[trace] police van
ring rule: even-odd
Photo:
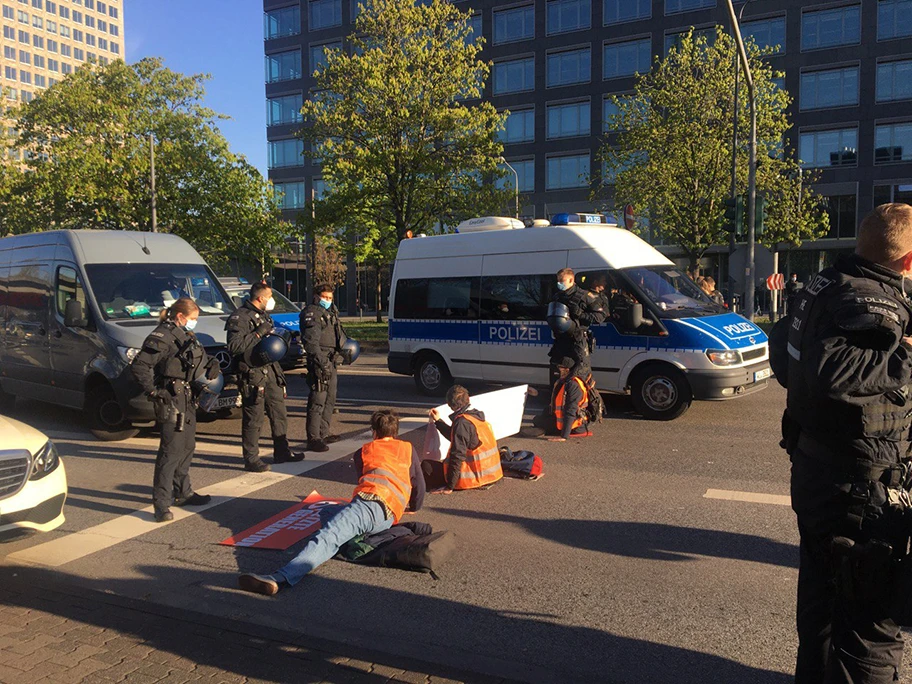
[[[404,240],[399,246],[390,294],[388,367],[391,372],[414,376],[419,391],[434,395],[446,390],[454,378],[502,383],[549,384],[549,349],[554,339],[547,323],[547,308],[556,289],[556,272],[564,267],[574,268],[577,286],[585,288],[604,281],[611,312],[605,323],[594,326],[593,375],[601,392],[629,393],[638,412],[649,419],[670,420],[683,414],[694,399],[723,400],[743,396],[765,388],[771,375],[766,334],[754,324],[712,302],[676,265],[639,237],[596,214],[558,214],[549,222],[536,220],[531,228],[515,218],[483,217],[461,223],[456,233]]]

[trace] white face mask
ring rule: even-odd
[[[193,331],[196,327],[199,319],[188,319],[182,328],[187,331]]]
[[[270,297],[266,303],[265,307],[265,311],[269,312],[270,311],[274,310],[276,303],[274,298]]]

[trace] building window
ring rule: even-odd
[[[534,142],[535,136],[535,111],[533,107],[518,109],[511,109],[505,121],[503,130],[498,134],[498,139],[501,143],[506,144],[530,142]]]
[[[36,34],[33,34],[32,39],[33,43],[33,47],[39,48],[40,49],[44,49],[44,38]]]
[[[603,79],[631,76],[637,73],[645,73],[649,71],[652,57],[651,44],[650,38],[605,44],[604,51]]]
[[[85,38],[85,44],[91,47],[96,47],[96,40],[94,34],[86,33]]]
[[[43,7],[43,0],[32,0],[32,7],[41,10]]]
[[[845,7],[823,10],[807,11],[802,14],[802,29],[801,44],[802,50],[811,50],[844,45],[858,44],[860,40],[860,5],[854,5]]]
[[[16,49],[11,46],[4,46],[3,51],[4,49],[4,58],[10,60],[16,60]]]
[[[856,238],[857,210],[857,195],[838,195],[825,198],[830,221],[830,227],[826,238]]]
[[[266,83],[272,83],[301,78],[301,54],[300,50],[292,50],[288,51],[266,55]]]
[[[17,20],[21,23],[28,24],[28,17],[29,17],[28,13],[20,10],[17,10]]]
[[[72,20],[76,23],[82,23],[83,19],[83,14],[79,11],[74,10],[72,14]]]
[[[804,167],[853,166],[857,165],[857,148],[858,128],[847,128],[833,130],[806,132],[800,134],[799,156]]]
[[[56,34],[57,32],[57,23],[53,21],[48,20],[46,23],[46,29],[49,33]]]
[[[71,33],[69,27],[65,25],[61,25],[60,28],[60,33],[61,37],[70,37]]]
[[[905,161],[912,161],[912,122],[877,125],[875,129],[875,164],[882,164]]]
[[[483,18],[481,14],[474,14],[469,18],[468,22],[471,29],[471,36],[466,40],[476,41],[483,37]]]
[[[666,35],[664,41],[664,54],[667,56],[672,47],[679,48],[683,37],[687,34],[690,29],[671,33]],[[696,29],[692,29],[692,39],[695,43],[699,37],[705,37],[708,45],[714,44],[716,33],[715,27],[710,28]]]
[[[45,59],[43,56],[36,54],[33,60],[33,66],[37,68],[44,69],[45,67]]]
[[[28,51],[19,50],[19,62],[21,63],[31,65],[31,55]]]
[[[497,180],[497,186],[501,189],[508,188],[513,189],[518,178],[518,186],[519,192],[534,192],[534,158],[530,158],[519,160],[507,160],[516,172],[515,177],[511,170],[505,166],[501,167],[508,173],[503,177]]]
[[[107,39],[102,38],[98,38],[98,45],[99,49],[103,50],[107,50],[108,48],[108,43]]]
[[[73,29],[72,36],[74,41],[81,42],[83,42],[83,33],[81,30]]]
[[[90,9],[94,10],[95,8],[95,0],[84,0],[84,5],[86,9]]]
[[[800,86],[800,109],[806,110],[845,106],[856,106],[859,101],[859,66],[801,73]]]
[[[21,100],[24,102],[30,102],[35,98],[32,92],[25,90],[21,90],[20,93]]]
[[[70,19],[70,9],[61,5],[59,8],[59,16],[64,19]]]
[[[47,84],[45,75],[35,74],[34,78],[36,87],[45,88]]]
[[[874,202],[874,206],[889,203],[899,203],[912,204],[912,185],[908,184],[902,185],[875,185],[873,193]]]
[[[3,26],[3,38],[11,41],[15,40],[16,32],[13,28],[8,26]]]
[[[338,50],[342,48],[342,43],[338,41],[336,42],[315,45],[311,45],[309,49],[310,67],[310,75],[322,68],[327,62],[326,50]]]
[[[85,61],[85,51],[79,48],[73,48],[73,54],[74,58],[78,61]]]
[[[583,154],[549,157],[546,166],[546,190],[586,187],[589,185],[590,157],[588,153]]]
[[[590,0],[549,0],[546,5],[547,11],[547,31],[549,35],[571,31],[591,28],[591,5]]]
[[[65,63],[64,62],[61,66],[61,70],[63,74],[67,75],[72,73],[73,69],[72,65]]]
[[[71,46],[65,44],[61,44],[60,49],[60,54],[67,57],[71,56],[72,49],[71,51]]]
[[[580,102],[547,105],[547,138],[551,139],[581,136],[588,136],[590,132],[590,122],[591,118],[590,103],[588,100]]]
[[[270,169],[298,166],[303,166],[303,141],[296,139],[287,139],[289,140],[270,141],[268,144],[268,160]]]
[[[534,38],[534,5],[526,6],[493,11],[494,24],[493,43],[498,44]]]
[[[550,87],[589,82],[591,70],[591,48],[587,48],[551,53],[547,54],[547,86]]]
[[[119,29],[116,25],[110,24],[109,27],[109,31],[110,35],[115,36],[119,36]]]
[[[99,31],[106,32],[108,31],[108,25],[106,21],[98,19],[98,27]]]
[[[2,8],[2,17],[5,19],[14,20],[15,16],[15,13],[12,7],[4,5]]]
[[[534,90],[534,56],[526,58],[495,62],[493,78],[493,93],[496,95]]]
[[[7,66],[4,69],[4,74],[6,79],[12,81],[17,81],[17,71],[15,67]]]
[[[309,18],[309,31],[318,30],[341,25],[341,0],[310,0],[308,4]]]
[[[665,14],[672,14],[708,8],[716,7],[716,0],[665,0]]]
[[[773,50],[777,54],[785,53],[786,37],[786,22],[784,16],[770,18],[750,21],[746,21],[741,24],[742,34],[745,40],[752,39],[760,48]]]
[[[268,40],[287,36],[296,35],[301,33],[301,24],[300,7],[297,5],[290,7],[271,11],[264,13],[264,38]]]
[[[912,60],[903,60],[877,64],[876,96],[877,102],[885,102],[912,99]]]
[[[48,70],[52,72],[59,72],[59,61],[55,59],[48,59]]]
[[[26,31],[18,30],[18,41],[27,45],[30,44],[30,34]]]
[[[95,18],[89,15],[86,15],[85,20],[85,24],[86,26],[94,29],[95,27]]]
[[[110,51],[115,54],[120,54],[120,47],[118,43],[112,42],[110,44]]]
[[[603,98],[603,107],[602,118],[603,124],[602,128],[603,132],[616,132],[622,130],[621,123],[617,120],[620,113],[619,108],[610,97]],[[630,100],[630,96],[624,97],[622,96],[618,98],[626,103]]]
[[[878,27],[877,32],[878,40],[885,40],[912,36],[912,22],[910,18],[912,14],[912,0],[878,0]]]
[[[110,6],[109,9],[109,17],[116,19],[117,19],[119,15],[119,11],[117,7]]]
[[[603,4],[604,24],[606,25],[638,20],[651,17],[652,4],[651,0],[604,0]]]
[[[303,98],[301,93],[279,97],[269,98],[267,101],[267,125],[271,126],[298,123],[302,121],[300,110],[303,104]]]
[[[49,52],[56,53],[58,52],[58,43],[54,40],[48,39],[47,44],[47,49]]]
[[[20,70],[19,74],[20,78],[19,80],[23,83],[28,84],[32,84],[32,73],[24,70]]]
[[[275,193],[281,200],[280,208],[284,210],[302,209],[305,205],[305,185],[303,181],[279,183],[274,184]]]

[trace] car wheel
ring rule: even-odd
[[[430,396],[441,396],[452,385],[453,379],[443,359],[438,354],[428,353],[419,357],[414,369],[414,377],[417,389],[423,394]]]
[[[87,391],[85,410],[90,432],[97,438],[103,441],[119,441],[135,437],[139,432],[139,428],[134,427],[131,422],[125,419],[122,408],[119,403],[113,390],[109,385],[103,383],[92,386]]]
[[[692,391],[686,378],[682,372],[672,366],[664,364],[653,364],[636,369],[631,378],[631,399],[637,412],[646,419],[666,421],[675,419],[685,413],[692,403]]]

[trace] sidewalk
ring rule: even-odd
[[[38,587],[27,581],[29,570],[5,568],[0,586],[0,681],[5,684],[60,683],[110,684],[117,681],[132,684],[184,684],[188,682],[236,683],[255,682],[325,682],[335,684],[377,684],[395,682],[419,684],[448,684],[459,682],[502,684],[503,680],[475,677],[435,665],[370,653],[342,644],[305,640],[295,634],[276,631],[264,635],[262,628],[216,618],[190,611],[180,611],[135,600],[60,584]]]

